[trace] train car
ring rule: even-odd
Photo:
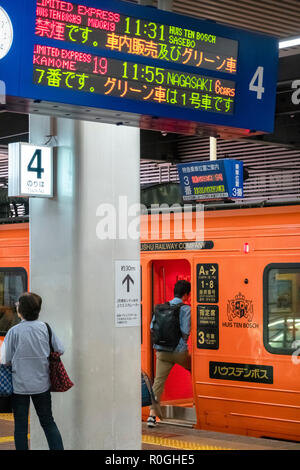
[[[191,216],[190,232],[180,233],[178,214],[170,215],[170,235],[163,216],[143,215],[141,223],[142,314],[142,367],[153,377],[155,373],[155,360],[151,342],[149,327],[154,305],[173,298],[173,287],[177,279],[189,279],[192,286],[190,302],[192,325],[190,339],[190,349],[192,357],[192,370],[191,374],[179,366],[173,368],[166,383],[162,403],[169,407],[195,408],[196,427],[200,429],[272,438],[300,441],[300,326],[300,205],[287,206],[244,208],[230,210],[207,210],[204,214],[204,236],[192,238],[195,234],[195,211]]]
[[[179,279],[189,280],[192,286],[190,302],[191,306],[192,325],[189,346],[192,357],[192,373],[188,372],[178,366],[174,367],[166,383],[162,401],[166,409],[195,410],[195,428],[254,436],[300,441],[300,300],[300,205],[232,209],[225,206],[223,210],[204,210],[204,231],[198,231],[196,211],[179,218],[180,214],[169,214],[168,225],[162,215],[142,215],[141,220],[141,343],[142,367],[151,377],[155,376],[155,359],[150,336],[150,324],[154,305],[172,299],[174,283]],[[0,226],[0,342],[8,328],[16,321],[14,304],[21,292],[27,289],[29,270],[29,227],[27,223]],[[187,229],[182,230],[182,218]],[[182,412],[183,417],[191,414]]]

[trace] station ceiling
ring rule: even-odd
[[[204,19],[208,19],[245,29],[266,33],[279,38],[298,35],[300,32],[300,9],[299,0],[202,0],[173,0],[173,11],[177,13],[188,15]]]
[[[264,33],[280,38],[300,35],[300,9],[299,0],[173,0],[173,4],[172,11],[176,13],[195,17],[205,20],[210,20],[225,24],[229,24],[236,27]],[[158,0],[128,0],[134,3],[142,3],[158,5]]]

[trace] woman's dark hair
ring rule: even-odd
[[[174,296],[177,297],[182,298],[185,294],[189,294],[191,290],[191,283],[185,280],[180,280],[178,281],[177,281],[174,287]]]
[[[37,319],[38,319],[41,308],[42,302],[42,298],[38,295],[34,293],[28,292],[26,292],[21,295],[19,299],[18,311],[25,320],[29,321],[33,321]]]

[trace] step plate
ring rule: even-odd
[[[171,424],[180,426],[193,427],[197,421],[195,409],[192,407],[173,406],[169,405],[161,405],[163,418],[162,421],[165,424]]]

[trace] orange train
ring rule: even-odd
[[[300,342],[300,206],[290,206],[204,211],[204,239],[190,241],[189,237],[178,239],[179,226],[171,218],[170,239],[160,220],[154,222],[154,232],[150,226],[149,217],[143,215],[141,227],[142,307],[142,365],[148,373],[153,374],[154,364],[149,329],[153,305],[172,298],[172,289],[177,279],[183,278],[191,281],[191,324],[190,349],[192,357],[192,374],[179,367],[173,369],[166,384],[163,400],[170,405],[194,406],[196,413],[196,428],[255,436],[262,436],[300,441]],[[192,218],[195,223],[195,212]]]
[[[178,366],[174,367],[167,381],[162,399],[164,404],[195,410],[197,428],[225,432],[300,441],[300,212],[300,204],[273,207],[208,210],[204,211],[204,236],[198,234],[194,241],[188,231],[181,236],[178,224],[174,224],[174,215],[170,215],[170,234],[163,223],[161,214],[153,221],[147,215],[141,217],[141,277],[142,281],[141,304],[142,329],[141,348],[143,369],[153,377],[155,364],[149,329],[154,304],[172,299],[174,283],[179,279],[188,279],[192,286],[190,301],[192,324],[189,346],[192,357],[192,374]],[[29,264],[29,234],[28,223],[0,226],[0,317],[0,335],[3,330],[1,320],[9,314],[13,325],[13,300],[26,287]],[[197,214],[191,212],[188,226],[195,231]]]

